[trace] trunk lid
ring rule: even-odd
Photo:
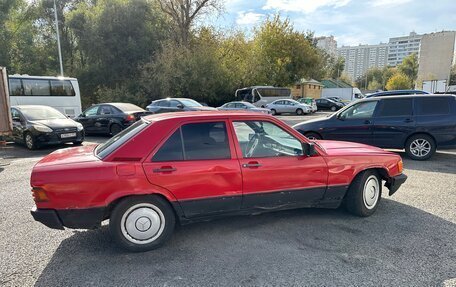
[[[94,150],[97,145],[90,145],[86,146],[61,149],[53,152],[42,159],[34,167],[43,167],[55,165],[62,165],[78,163],[96,161],[100,161],[94,154]]]

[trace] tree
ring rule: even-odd
[[[398,65],[398,71],[405,75],[411,80],[411,82],[412,86],[415,82],[417,78],[418,70],[418,58],[416,53],[413,53],[403,59],[402,63]]]
[[[397,90],[408,89],[412,88],[410,78],[404,74],[398,72],[392,76],[388,81],[386,85],[386,89],[389,90]]]
[[[177,31],[178,35],[178,40],[180,44],[187,45],[189,44],[190,31],[196,19],[203,14],[214,10],[219,11],[221,10],[221,2],[218,0],[157,0],[160,6],[161,10],[171,18]]]

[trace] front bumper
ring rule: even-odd
[[[97,208],[79,209],[67,209],[63,210],[47,209],[41,209],[34,207],[31,211],[32,216],[36,221],[40,222],[50,228],[63,230],[65,226],[66,227],[76,229],[93,229],[99,227],[101,223],[105,217],[105,208],[101,207]]]
[[[400,174],[400,175],[390,178],[385,184],[385,185],[389,190],[389,196],[393,195],[399,188],[407,179],[407,176],[404,174]]]
[[[53,145],[66,143],[71,142],[80,142],[84,141],[85,133],[84,135],[84,130],[80,131],[70,131],[76,133],[76,137],[65,138],[63,138],[60,136],[66,132],[63,132],[39,133],[39,134],[35,136],[36,143],[41,146],[42,145]]]

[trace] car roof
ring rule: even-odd
[[[174,119],[185,120],[189,119],[194,120],[202,120],[228,118],[256,118],[260,117],[265,118],[275,119],[272,115],[261,114],[257,113],[248,111],[184,111],[186,112],[172,113],[163,113],[150,115],[143,117],[146,120],[151,122],[164,121]]]
[[[52,108],[52,107],[45,105],[14,105],[16,106],[11,106],[11,108],[15,108],[21,110],[19,109],[26,108],[40,108],[44,107],[48,108]]]
[[[412,98],[416,97],[423,98],[430,98],[438,96],[444,96],[448,97],[448,96],[456,98],[456,95],[448,94],[412,94],[408,95],[402,95],[382,96],[372,97],[361,99],[360,101],[378,100],[385,99],[397,99]]]

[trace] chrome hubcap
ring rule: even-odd
[[[165,219],[161,210],[153,204],[145,203],[141,203],[131,207],[123,214],[121,221],[121,229],[122,233],[127,240],[136,244],[146,244],[154,241],[162,234],[165,224]]]
[[[27,134],[25,140],[26,140],[26,144],[28,148],[32,148],[33,146],[33,139],[31,135]]]
[[[424,157],[424,156],[428,155],[431,150],[431,146],[430,142],[424,139],[415,139],[410,145],[410,150],[413,155],[419,157]]]
[[[369,176],[365,183],[363,193],[363,198],[364,204],[367,209],[371,209],[374,208],[377,203],[378,200],[380,187],[379,182],[377,177],[373,175],[372,175],[370,176]]]

